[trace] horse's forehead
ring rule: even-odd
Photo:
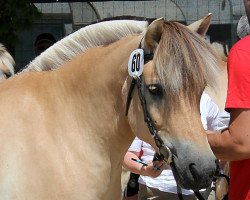
[[[151,61],[147,63],[144,68],[143,75],[144,73],[144,78],[146,83],[154,83],[158,82],[158,76],[153,72],[155,72],[153,61]]]

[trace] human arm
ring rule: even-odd
[[[211,147],[211,148],[218,159],[223,160],[229,160],[231,161],[236,160],[240,160],[249,159],[250,157],[250,109],[244,109],[234,108],[230,110],[230,121],[228,129],[226,129],[218,133],[219,132],[211,132],[207,135],[208,137],[208,141]]]
[[[249,40],[246,36],[246,40],[244,39],[241,40],[231,48],[228,58],[228,84],[227,97],[226,101],[225,108],[230,111],[230,121],[228,129],[225,129],[222,133],[217,135],[213,134],[208,135],[208,140],[210,144],[212,149],[217,157],[222,160],[236,160],[249,159],[250,157],[250,115],[250,94],[249,90],[250,86],[250,80],[249,82],[250,74],[249,65],[250,59]]]

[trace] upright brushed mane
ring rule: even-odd
[[[228,46],[226,45],[221,44],[217,42],[213,42],[211,45],[214,50],[219,57],[220,58],[225,62],[227,62],[229,50],[228,51]]]
[[[146,30],[148,22],[144,21],[126,20],[118,20],[114,21],[107,21],[87,26],[73,33],[56,43],[31,62],[23,71],[44,71],[49,70],[56,69],[77,55],[85,51],[90,48],[98,46],[105,45],[112,43],[130,34],[139,34]]]

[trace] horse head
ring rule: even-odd
[[[141,105],[140,94],[134,94],[138,97],[133,98],[130,110],[128,114],[130,124],[135,135],[148,142],[161,152],[165,157],[166,161],[171,154],[171,167],[177,182],[182,188],[197,190],[208,187],[217,168],[217,162],[215,157],[209,146],[205,131],[201,123],[199,106],[201,94],[206,86],[214,83],[217,72],[217,64],[216,57],[213,51],[204,39],[200,36],[207,30],[210,20],[210,14],[189,27],[187,27],[178,23],[165,21],[161,19],[156,20],[150,24],[141,42],[141,47],[146,55],[151,55],[152,58],[144,65],[143,75],[139,78],[143,81],[139,89],[145,101],[143,110]],[[151,125],[155,128],[155,133],[148,134],[149,130],[142,124],[146,109],[146,117],[150,117]],[[157,143],[162,143],[156,145],[153,139],[157,135]]]
[[[0,45],[0,80],[2,80],[7,79],[5,78],[14,74],[14,68],[15,62],[11,55],[7,52],[6,48],[1,44]]]

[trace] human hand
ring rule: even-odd
[[[164,161],[151,161],[147,163],[149,165],[145,166],[146,165],[142,166],[141,171],[141,175],[148,176],[155,178],[159,176],[162,172],[164,168]]]

